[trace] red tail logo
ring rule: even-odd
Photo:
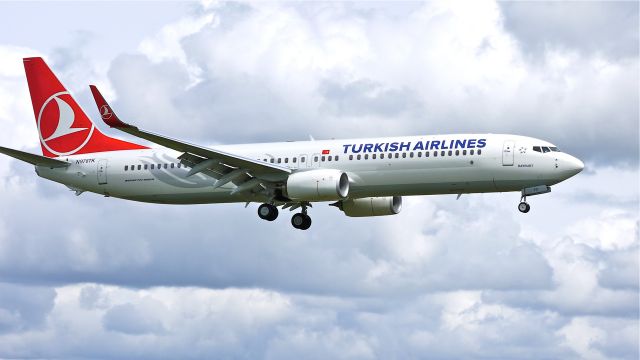
[[[43,147],[52,153],[59,156],[67,155],[75,153],[88,143],[93,133],[95,127],[92,122],[76,121],[76,112],[71,104],[74,104],[73,100],[68,92],[62,92],[51,95],[43,104],[39,112],[37,122],[41,142]],[[77,120],[84,120],[80,118]]]
[[[24,64],[43,153],[46,157],[53,157],[107,151],[146,149],[146,147],[106,136],[99,131],[41,58],[25,58]],[[112,112],[108,108],[106,113],[100,108],[102,117],[111,116]]]

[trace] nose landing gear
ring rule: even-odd
[[[523,213],[528,213],[530,210],[530,205],[526,201],[526,197],[529,196],[538,195],[548,193],[551,191],[551,187],[547,185],[540,185],[538,186],[530,187],[522,189],[521,194],[521,201],[518,206],[518,210]]]
[[[528,213],[530,210],[530,205],[524,201],[527,201],[523,199],[519,204],[518,206],[518,210],[523,213]]]

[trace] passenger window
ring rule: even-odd
[[[540,152],[542,152],[540,146],[533,146],[533,151]]]
[[[273,158],[271,158],[270,161],[270,163],[274,163],[275,159]]]
[[[150,167],[151,170],[154,170],[155,166],[155,164],[151,164]]]
[[[543,153],[551,152],[550,151],[548,147],[542,147]]]
[[[301,157],[301,163],[304,163],[305,161],[305,157]]]
[[[470,151],[470,155],[474,155],[474,151],[472,148]]]
[[[157,168],[160,169],[162,168],[162,164],[157,164]]]
[[[412,152],[409,153],[410,158],[413,158],[414,157],[414,153]]]
[[[402,158],[406,158],[406,153],[402,153]]]
[[[465,155],[467,155],[467,150],[465,150],[467,149],[463,150],[462,154]]]
[[[170,167],[173,169],[174,167],[175,169],[175,163],[171,163]]]
[[[357,155],[357,160],[361,160],[361,155]]]
[[[143,168],[145,169],[143,170],[147,170],[148,169],[148,165],[146,163]]]
[[[139,164],[137,168],[139,169],[137,170],[139,170],[143,169],[142,168],[141,164],[140,166]]]
[[[349,160],[353,160],[353,155],[349,155]]]
[[[124,167],[124,171],[128,171],[128,165],[125,165]]]
[[[422,157],[422,152],[417,152],[417,156],[420,157]]]
[[[399,153],[395,153],[395,158],[398,159],[400,154]]]
[[[440,155],[443,156],[445,156],[446,152],[443,150],[442,150]]]
[[[164,169],[168,169],[168,164],[165,163],[164,165]]]
[[[376,159],[377,158],[377,154],[372,154],[372,159]]]
[[[368,154],[365,154],[364,157],[365,160],[368,160],[369,157]]]
[[[297,162],[297,158],[295,156],[293,159],[292,157],[292,162],[295,163]]]
[[[327,159],[328,161],[332,161],[332,156],[328,156]]]
[[[433,156],[436,157],[438,156],[438,152],[436,151],[434,151]]]
[[[425,153],[425,157],[429,157],[430,155],[429,151],[426,151]]]
[[[449,150],[448,152],[448,156],[452,156],[453,153],[452,150]]]
[[[339,156],[336,155],[335,157],[335,161],[338,161],[339,160]]]
[[[181,162],[180,164],[179,162],[177,165],[178,168],[181,168],[182,166]]]
[[[288,159],[289,160],[287,156],[284,160],[285,163],[288,163]]]
[[[267,159],[263,159],[264,162],[267,162]]]
[[[456,156],[459,156],[460,152],[459,150],[456,150],[455,153]]]
[[[477,155],[481,155],[481,151],[483,150],[479,149],[478,148]]]
[[[380,155],[380,159],[384,159],[384,153],[383,153],[381,154]]]
[[[314,162],[318,162],[319,159],[318,156],[314,156]]]

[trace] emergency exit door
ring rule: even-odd
[[[514,162],[514,141],[505,141],[503,147],[502,158],[503,166],[513,166]]]
[[[98,161],[97,166],[97,175],[98,183],[99,185],[103,185],[107,184],[107,161],[106,159],[102,159]]]

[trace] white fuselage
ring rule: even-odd
[[[571,155],[557,151],[543,153],[533,150],[533,146],[554,147],[550,143],[533,138],[514,135],[474,134],[457,134],[405,137],[269,143],[216,146],[215,149],[257,160],[269,162],[298,171],[321,168],[342,170],[347,173],[350,181],[349,198],[518,191],[524,188],[541,185],[553,185],[578,173],[584,165]],[[189,168],[179,162],[180,152],[161,149],[117,151],[62,157],[72,164],[66,168],[53,169],[42,167],[35,168],[39,176],[64,184],[77,191],[87,191],[125,199],[152,203],[183,204],[240,202],[263,202],[269,200],[258,192],[242,192],[231,196],[235,184],[229,183],[215,190],[212,186],[216,179],[202,172],[186,178]]]

